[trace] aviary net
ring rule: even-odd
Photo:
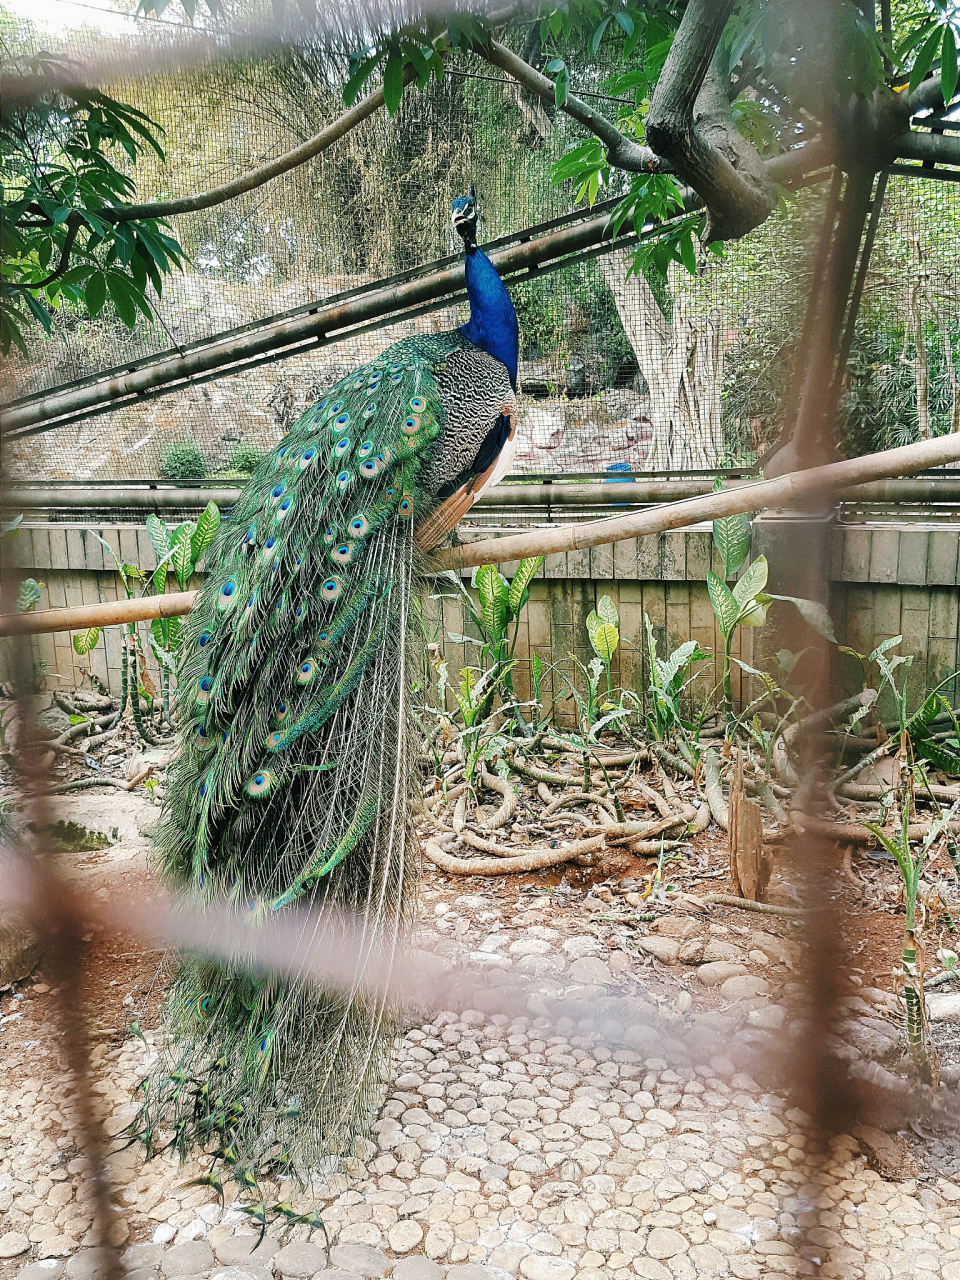
[[[63,310],[17,371],[15,395],[29,395],[112,370],[124,371],[160,353],[175,355],[219,334],[352,292],[455,253],[449,223],[450,200],[475,182],[482,202],[481,240],[495,239],[571,213],[574,191],[551,183],[551,166],[582,135],[566,116],[549,113],[514,84],[461,59],[440,84],[408,93],[393,119],[381,111],[306,165],[225,204],[173,220],[190,260],[187,270],[167,282],[155,321],[129,332],[112,313],[95,320]],[[581,258],[512,287],[522,331],[522,436],[514,471],[524,476],[616,476],[750,468],[778,434],[826,190],[824,182],[802,191],[756,232],[718,257],[704,252],[695,278],[675,263],[665,284],[653,275],[630,274],[630,247]],[[8,445],[9,477],[56,480],[236,477],[335,379],[409,332],[452,328],[466,317],[456,305],[368,330],[343,341],[116,409]],[[857,453],[956,427],[960,321],[957,286],[960,204],[957,185],[890,176],[853,346],[842,428],[846,449]],[[341,113],[342,67],[301,52],[112,85],[109,91],[145,111],[164,127],[167,160],[137,167],[141,198],[185,194],[215,186],[303,142]],[[906,254],[925,266],[919,276],[899,270]]]

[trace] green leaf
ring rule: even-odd
[[[79,714],[73,714],[68,716],[68,721],[71,726],[88,723],[91,723],[92,718],[90,716]]]
[[[22,581],[18,589],[16,604],[17,611],[21,613],[33,611],[39,601],[41,593],[41,584],[31,577]]]
[[[825,606],[818,602],[804,598],[772,594],[769,596],[773,600],[785,601],[794,604],[805,621],[827,640],[834,644],[838,643],[830,616]]]
[[[586,620],[586,627],[591,645],[595,653],[608,668],[619,643],[619,632],[616,626],[603,621],[595,611],[591,611]]]
[[[722,634],[727,638],[731,635],[736,625],[740,610],[733,594],[722,580],[713,571],[708,571],[707,580],[708,591],[713,609]]]
[[[521,560],[510,584],[508,595],[508,609],[511,617],[516,617],[519,613],[527,599],[530,584],[544,562],[544,556],[537,556]]]
[[[481,617],[485,634],[489,643],[496,645],[502,640],[506,629],[509,589],[505,580],[494,565],[483,565],[477,570],[476,582],[481,604]]]
[[[940,709],[941,705],[946,705],[943,698],[937,693],[932,693],[907,722],[905,728],[910,737],[920,736],[925,728],[935,717]]]
[[[134,329],[136,321],[137,309],[133,296],[133,291],[131,286],[124,277],[115,272],[109,272],[106,277],[106,286],[120,319],[128,329]]]
[[[619,629],[620,621],[616,607],[609,596],[604,595],[598,602],[597,611],[601,620],[605,623]]]
[[[734,587],[732,594],[741,611],[762,591],[766,584],[768,575],[768,565],[766,559],[762,556],[758,556],[749,566]]]
[[[929,36],[918,53],[911,70],[908,89],[911,94],[927,76],[943,37],[943,29],[938,26]]]
[[[958,76],[958,62],[956,40],[953,31],[949,23],[944,26],[941,57],[941,85],[944,103],[949,105],[956,91]]]
[[[73,640],[73,646],[77,654],[81,656],[85,655],[93,649],[97,643],[100,635],[100,627],[91,627],[85,631],[75,634]],[[70,722],[73,723],[72,717]]]
[[[388,56],[384,70],[383,81],[384,98],[387,111],[390,116],[394,115],[399,106],[403,93],[404,86],[403,82],[404,60],[399,53],[391,51]]]
[[[175,532],[181,536],[175,539],[171,562],[181,590],[185,590],[194,568],[191,540],[192,526],[189,525],[190,532],[182,533],[188,526],[183,525]]]
[[[749,513],[740,513],[720,518],[713,520],[713,541],[723,561],[726,578],[732,577],[738,570],[748,555],[751,543],[751,519]]]
[[[146,520],[146,530],[151,543],[160,559],[166,558],[172,550],[172,543],[169,530],[165,523],[154,514],[150,514]]]
[[[221,516],[218,506],[211,500],[198,519],[197,526],[191,541],[191,554],[194,565],[198,563],[201,557],[212,541],[221,523]]]

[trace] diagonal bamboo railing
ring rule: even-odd
[[[839,490],[859,484],[891,478],[960,461],[960,433],[760,481],[611,518],[535,530],[519,535],[482,540],[442,551],[433,557],[431,568],[459,569],[486,563],[502,563],[533,555],[565,552],[679,528],[724,516],[778,506],[786,506],[815,497],[831,497]],[[0,616],[0,636],[58,632],[187,614],[197,593],[183,592],[94,605]]]

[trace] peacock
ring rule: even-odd
[[[253,926],[318,909],[361,920],[373,954],[392,954],[412,913],[419,861],[410,826],[415,747],[411,691],[423,659],[420,600],[423,553],[438,544],[483,492],[507,472],[517,444],[518,323],[507,290],[477,242],[478,203],[473,186],[452,204],[452,226],[463,242],[470,320],[456,331],[405,338],[328,389],[259,465],[207,553],[205,580],[185,628],[178,687],[179,742],[155,839],[156,862],[168,882],[194,905],[225,904]],[[308,982],[213,961],[187,953],[166,1000],[166,1046],[148,1081],[132,1135],[153,1152],[166,1145],[212,1158],[203,1180],[219,1188],[225,1174],[255,1192],[265,1178],[289,1178],[304,1185],[318,1168],[354,1151],[373,1114],[397,1022],[391,1006],[362,986],[362,957],[353,991],[321,990]]]

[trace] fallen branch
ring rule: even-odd
[[[848,784],[837,788],[837,792],[841,798],[864,802],[880,801],[891,793],[891,788],[877,784]],[[929,801],[931,793],[936,800],[944,800],[952,803],[960,799],[960,793],[957,789],[936,784],[929,784],[922,789],[915,792],[915,802]]]
[[[564,848],[532,847],[521,856],[466,859],[445,853],[437,840],[427,839],[423,849],[425,856],[448,874],[490,876],[529,872],[553,866],[598,852],[604,847],[604,836],[598,836],[586,840],[574,842]]]
[[[880,844],[874,833],[865,826],[853,823],[834,823],[797,812],[791,812],[790,817],[793,826],[801,835],[807,832],[834,840],[840,843],[845,842],[860,845]],[[910,841],[921,840],[930,833],[932,824],[910,824],[908,828],[908,837]],[[950,831],[955,834],[960,833],[960,820],[948,824]]]
[[[134,790],[136,786],[147,778],[152,771],[154,765],[150,764],[140,771],[131,779],[127,781],[122,781],[112,778],[88,777],[71,781],[49,788],[50,794],[60,794],[77,790],[90,789],[99,786],[106,786],[130,792]]]
[[[801,918],[804,913],[801,909],[783,907],[771,904],[761,903],[731,895],[717,893],[704,896],[700,901],[703,905],[725,905],[761,914],[778,915],[790,918]]]

